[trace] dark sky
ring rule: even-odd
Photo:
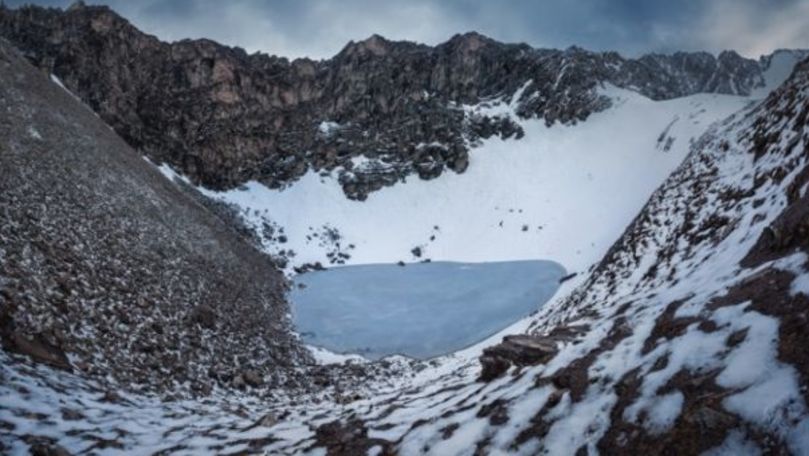
[[[431,44],[441,43],[456,33],[474,30],[502,41],[528,43],[536,47],[564,48],[573,45],[595,50],[615,50],[631,56],[647,52],[669,52],[677,50],[705,50],[713,52],[732,48],[747,56],[754,57],[782,47],[809,47],[809,0],[447,0],[441,1],[409,0],[95,0],[86,3],[106,3],[143,30],[167,40],[204,37],[243,48],[291,57],[308,56],[322,59],[335,54],[350,40],[360,40],[376,33],[392,39],[405,39]],[[5,0],[9,6],[30,3],[66,7],[71,0]]]

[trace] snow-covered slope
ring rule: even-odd
[[[524,454],[650,454],[655,453],[698,454],[707,450],[719,454],[809,454],[809,408],[806,323],[809,313],[807,278],[807,195],[809,140],[809,64],[805,63],[789,82],[757,109],[742,112],[715,127],[702,137],[682,166],[653,195],[647,205],[590,278],[570,296],[545,306],[533,323],[535,333],[548,334],[562,327],[581,329],[573,342],[557,342],[560,351],[545,364],[514,371],[486,385],[463,379],[427,383],[421,391],[397,397],[398,408],[390,412],[371,411],[363,414],[371,435],[394,443],[403,453],[470,454],[476,449],[494,453],[512,451]]]
[[[809,273],[807,269],[809,198],[809,62],[805,62],[782,88],[757,107],[742,111],[710,129],[696,144],[683,164],[659,188],[595,271],[575,291],[543,307],[532,321],[532,332],[558,349],[544,364],[510,369],[506,375],[487,382],[478,381],[477,365],[459,354],[393,388],[379,391],[338,411],[327,412],[328,405],[314,407],[315,418],[283,424],[309,438],[290,447],[290,452],[324,445],[332,454],[350,454],[349,450],[396,451],[402,454],[809,454],[809,361],[804,350],[809,344]]]
[[[210,196],[240,206],[247,220],[260,232],[265,223],[277,227],[272,236],[265,237],[265,246],[270,253],[294,252],[288,267],[317,262],[327,265],[337,261],[351,264],[405,262],[422,260],[487,261],[543,258],[558,261],[569,271],[582,272],[599,260],[639,210],[656,186],[682,161],[692,142],[712,123],[744,107],[750,100],[744,97],[702,94],[657,103],[628,90],[607,88],[603,91],[615,101],[613,107],[571,127],[557,124],[549,128],[540,120],[523,120],[513,116],[526,132],[522,139],[504,140],[493,137],[471,150],[469,167],[463,174],[449,173],[428,182],[414,177],[406,183],[382,189],[361,202],[346,199],[337,180],[338,171],[323,175],[310,171],[304,177],[283,190],[272,190],[254,181],[240,189],[219,193],[202,190]],[[514,106],[498,101],[465,108],[468,114],[512,115]],[[279,227],[283,228],[284,243],[278,242]],[[328,255],[333,252],[347,253],[349,258]],[[420,257],[411,251],[418,246]]]
[[[750,96],[757,97],[764,97],[783,83],[790,75],[797,63],[809,56],[809,52],[805,50],[796,50],[782,49],[774,52],[766,56],[762,56],[760,60],[763,70],[762,77],[764,80],[764,85],[753,90]]]

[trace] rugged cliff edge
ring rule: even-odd
[[[129,143],[159,163],[167,162],[196,182],[215,189],[232,188],[254,178],[276,188],[295,180],[311,168],[317,171],[341,167],[343,189],[350,198],[363,199],[370,192],[414,174],[426,179],[437,177],[447,169],[463,173],[468,163],[467,151],[480,138],[521,136],[520,128],[507,116],[466,114],[461,106],[497,97],[515,97],[519,103],[518,116],[542,118],[548,123],[579,121],[609,106],[609,100],[596,92],[605,83],[634,90],[655,100],[666,99],[702,92],[744,94],[763,84],[762,75],[769,62],[746,59],[731,51],[715,57],[707,53],[682,53],[627,59],[614,52],[596,53],[574,48],[564,50],[536,49],[524,44],[504,44],[475,33],[460,34],[435,48],[408,42],[393,42],[376,35],[360,42],[352,42],[330,60],[317,61],[251,54],[206,40],[185,40],[169,44],[142,33],[108,8],[78,4],[66,11],[33,7],[0,10],[0,34],[19,47],[34,64],[59,77],[71,91],[78,95]],[[370,165],[355,170],[352,157],[368,157]]]

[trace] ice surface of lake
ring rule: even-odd
[[[373,360],[391,354],[401,354],[423,359],[453,352],[478,342],[506,327],[535,310],[554,295],[566,270],[556,262],[536,260],[482,263],[431,262],[406,265],[386,264],[347,266],[307,273],[293,278],[305,288],[295,286],[290,294],[293,316],[297,329],[306,343],[340,353],[359,353]]]

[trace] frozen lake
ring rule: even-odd
[[[339,353],[358,353],[374,360],[395,353],[423,359],[450,353],[481,341],[531,313],[553,296],[565,271],[557,262],[537,260],[481,263],[432,262],[406,265],[386,264],[348,266],[307,273],[294,278],[295,284],[304,284],[304,288],[294,287],[290,294],[294,322],[304,342]]]

